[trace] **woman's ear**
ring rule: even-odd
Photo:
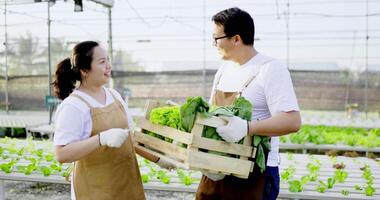
[[[80,73],[83,80],[85,80],[87,78],[88,74],[88,72],[84,70],[80,70]]]

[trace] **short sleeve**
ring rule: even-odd
[[[79,109],[69,104],[65,104],[57,110],[55,122],[55,124],[54,145],[66,145],[73,142],[80,141],[81,139],[82,134],[84,131],[84,118]]]
[[[210,96],[209,103],[211,105],[213,100],[214,99],[212,99],[216,89],[217,89],[217,85],[222,75],[223,67],[222,65],[217,71],[214,77],[213,83]]]
[[[269,110],[272,116],[273,116],[281,112],[299,111],[299,107],[297,101],[290,74],[289,70],[285,66],[281,64],[277,61],[274,61],[268,65],[263,71],[263,76],[265,96]]]

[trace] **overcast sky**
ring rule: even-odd
[[[205,0],[158,0],[116,0],[112,13],[113,35],[113,41],[114,49],[122,49],[132,54],[134,59],[153,69],[167,69],[161,64],[168,61],[189,61],[202,63],[204,56],[207,61],[217,62],[219,58],[212,44],[212,15],[223,9],[236,6],[249,12],[255,20],[257,40],[255,46],[258,51],[286,62],[287,49],[286,30],[286,24],[287,0]],[[366,0],[289,0],[290,62],[294,65],[305,63],[314,63],[318,66],[328,66],[336,64],[339,68],[348,67],[356,68],[365,65],[366,11]],[[101,40],[106,45],[108,34],[108,26],[107,9],[98,4],[84,0],[84,12],[73,12],[73,1],[64,2],[57,0],[56,4],[51,7],[51,16],[52,22],[51,33],[52,37],[59,37],[68,42],[74,42],[84,40]],[[47,45],[47,3],[31,3],[33,0],[8,0],[7,12],[8,38],[14,38],[29,32],[38,37],[43,45]],[[368,15],[369,39],[368,58],[369,64],[380,67],[380,0],[368,0],[369,4]],[[4,0],[0,0],[1,18],[0,25],[0,42],[4,43]],[[214,65],[207,68],[217,68]],[[4,50],[3,44],[0,49]]]

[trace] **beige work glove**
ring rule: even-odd
[[[122,145],[128,137],[129,133],[129,129],[113,128],[99,133],[99,137],[100,145],[102,146],[106,146],[116,148],[121,147]]]
[[[162,157],[160,157],[158,161],[155,163],[162,168],[164,168],[170,170],[176,168],[176,166],[169,162],[166,158]]]

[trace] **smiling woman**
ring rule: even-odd
[[[126,104],[118,92],[104,87],[111,77],[111,68],[106,50],[95,41],[85,41],[76,45],[72,51],[71,57],[63,60],[58,64],[56,72],[56,79],[53,83],[56,95],[63,100],[56,112],[56,126],[54,138],[56,160],[62,163],[75,162],[71,186],[72,199],[102,199],[106,200],[117,199],[145,199],[141,178],[136,159],[136,152],[162,166],[171,167],[165,161],[148,153],[134,148],[132,134],[129,134],[133,123]]]

